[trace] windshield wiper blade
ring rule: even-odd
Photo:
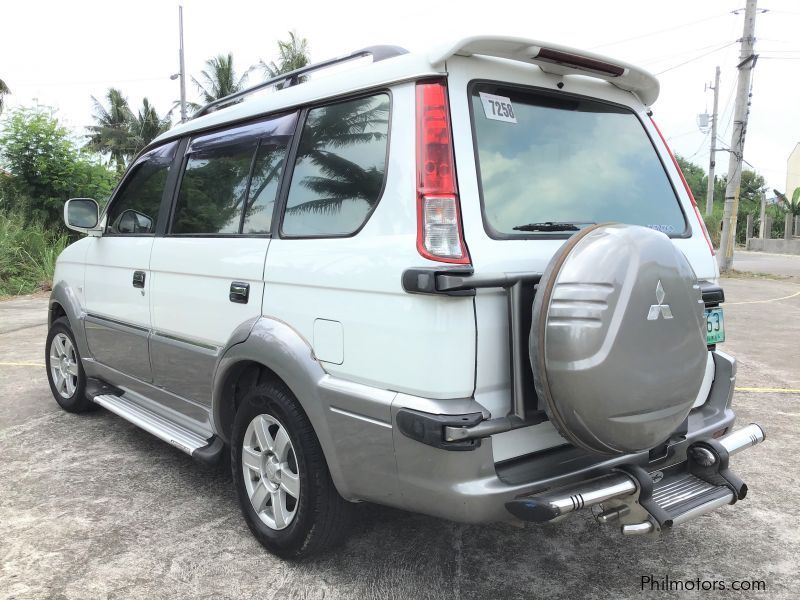
[[[564,222],[549,222],[530,223],[513,227],[513,230],[519,231],[542,232],[553,232],[576,231],[580,229],[577,225],[589,225],[594,223],[588,222],[580,222],[576,223]]]

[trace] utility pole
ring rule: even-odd
[[[754,52],[755,39],[754,35],[757,6],[757,0],[747,0],[746,5],[739,63],[737,67],[738,71],[737,91],[730,147],[730,158],[728,170],[719,261],[720,270],[724,272],[732,268],[743,158],[743,151],[749,110],[751,91],[751,77],[757,58]]]
[[[708,174],[708,181],[705,216],[710,216],[713,211],[713,204],[715,184],[715,159],[718,116],[718,102],[720,74],[720,67],[717,65],[715,73],[715,82],[713,88],[714,94],[712,119],[711,128],[711,139],[710,154]]]
[[[180,39],[179,44],[179,55],[180,69],[179,73],[180,79],[180,97],[181,123],[186,122],[187,118],[186,101],[186,80],[185,73],[184,50],[183,19],[183,8],[181,4],[179,7],[179,35]]]

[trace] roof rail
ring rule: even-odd
[[[303,75],[341,63],[368,56],[372,57],[374,63],[408,53],[406,49],[398,46],[386,45],[377,45],[364,48],[347,55],[330,59],[302,67],[269,79],[258,84],[213,101],[200,108],[191,118],[197,118],[256,92],[266,88],[284,83],[281,89],[299,84]]]

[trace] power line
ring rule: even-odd
[[[710,134],[710,130],[708,130],[705,134],[698,149],[690,156],[686,160],[690,160],[693,158],[703,150],[705,146],[707,138],[708,138]]]
[[[726,118],[725,117],[731,102],[734,92],[736,88],[736,80],[734,80],[727,98],[725,105],[725,107],[722,112],[721,115],[726,122],[725,129],[721,136],[726,136],[732,120],[733,112]]]
[[[646,59],[638,62],[643,66],[660,62],[667,59],[689,55],[699,51],[706,50],[710,48],[716,48],[725,43],[726,42],[716,42],[716,43],[701,47],[668,54],[669,55],[663,55]]]
[[[169,76],[164,76],[162,77],[156,77],[129,79],[107,80],[103,81],[61,82],[15,82],[14,87],[25,86],[31,87],[52,86],[68,86],[91,85],[107,85],[123,83],[169,80]]]
[[[724,13],[689,22],[663,29],[635,36],[621,40],[600,44],[588,48],[592,50],[599,48],[616,45],[664,33],[691,26],[725,16],[727,16],[731,13]]]
[[[692,130],[688,131],[678,134],[677,134],[667,137],[667,141],[671,141],[671,140],[679,138],[684,137],[687,135],[693,134],[698,132],[697,128]]]
[[[654,75],[660,75],[667,72],[675,69],[700,59],[704,57],[714,53],[727,47],[737,43],[736,40],[732,42],[728,42],[723,45],[716,48],[708,52],[702,54],[693,58],[687,60],[668,68],[657,73]]]

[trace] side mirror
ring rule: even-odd
[[[132,209],[127,209],[120,214],[115,223],[116,231],[120,233],[129,233],[133,234],[142,233],[153,233],[153,220],[148,216],[142,213]]]
[[[95,200],[88,198],[75,198],[67,201],[64,207],[64,220],[67,227],[75,231],[86,234],[91,234],[96,230],[99,219],[99,205]]]

